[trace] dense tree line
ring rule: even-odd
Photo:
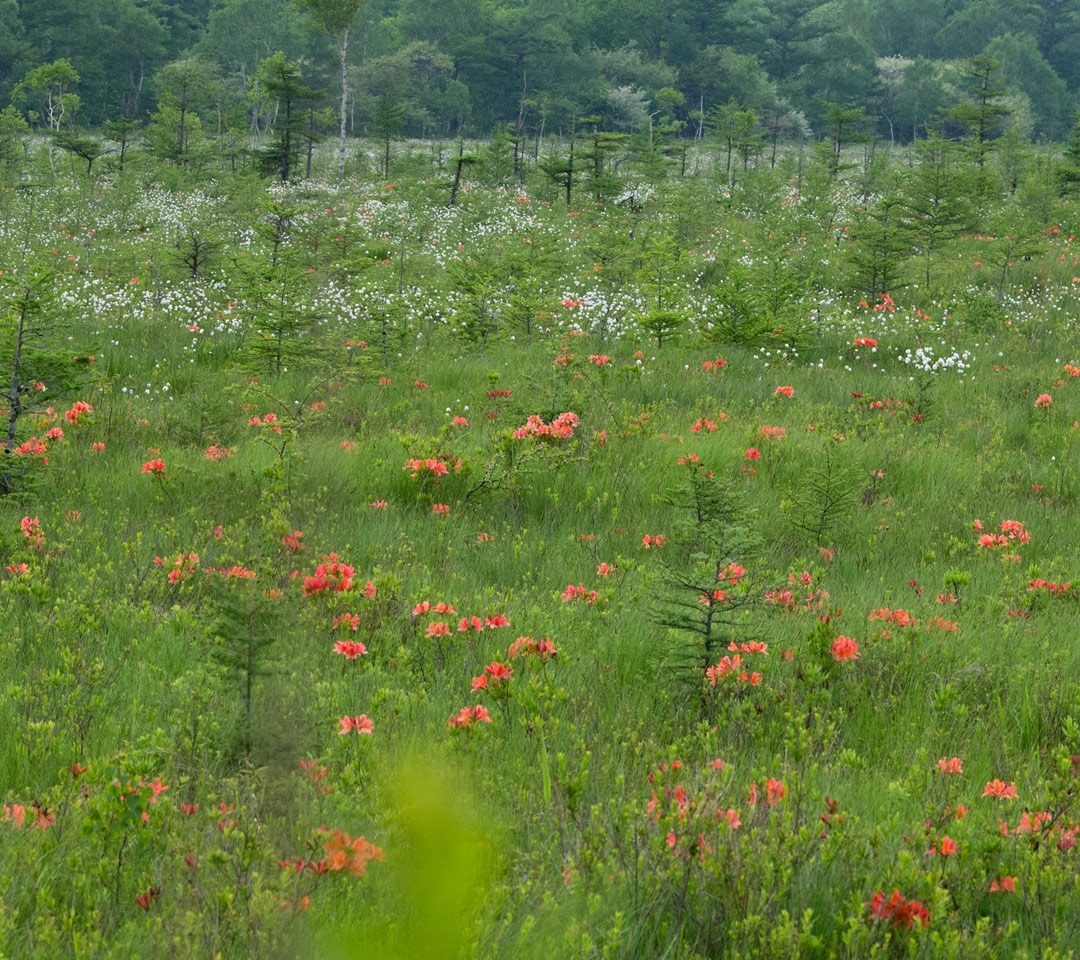
[[[983,138],[1000,135],[1005,117],[1026,136],[1065,140],[1080,86],[1080,63],[1072,53],[1080,41],[1080,0],[584,0],[0,0],[0,103],[7,103],[34,128],[98,127],[109,121],[173,123],[171,111],[188,112],[187,91],[176,106],[177,74],[196,72],[187,135],[211,124],[216,136],[266,133],[283,113],[259,66],[279,51],[302,72],[307,98],[309,130],[377,134],[379,107],[401,117],[398,132],[413,136],[484,134],[508,127],[520,139],[573,130],[582,117],[595,117],[596,128],[624,134],[662,126],[677,140],[728,128],[740,112],[753,111],[758,133],[771,140],[829,133],[831,106],[860,111],[859,133],[906,143],[932,130],[952,137],[971,133],[970,118],[956,107],[972,97],[964,62],[981,57],[996,63],[989,79],[1002,110],[995,124],[977,134]]]

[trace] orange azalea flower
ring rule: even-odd
[[[786,798],[786,787],[782,782],[772,778],[767,781],[766,788],[766,802],[770,805],[774,806],[782,799]]]
[[[370,735],[373,731],[373,725],[372,720],[362,713],[359,717],[343,716],[339,721],[341,728],[339,731],[339,736],[343,736],[355,730],[359,734],[365,734]]]
[[[366,655],[367,651],[363,643],[348,641],[337,641],[334,645],[334,652],[342,655],[348,660],[355,660],[357,657]]]
[[[1017,796],[1017,791],[1014,782],[1007,785],[999,779],[995,779],[986,783],[984,790],[983,796],[992,796],[1002,798],[1015,799]]]
[[[357,876],[365,875],[368,862],[385,860],[385,854],[383,849],[370,843],[362,836],[353,838],[347,833],[335,829],[329,833],[329,838],[323,847],[329,855],[327,859],[329,870],[334,872],[346,870]]]
[[[513,677],[514,667],[510,666],[494,660],[492,663],[485,667],[485,674],[495,684],[508,682]]]
[[[894,889],[891,897],[887,898],[883,892],[876,892],[867,906],[872,916],[882,919],[891,920],[893,928],[911,928],[918,922],[924,928],[930,924],[930,914],[921,901],[910,900],[903,896],[898,889]]]
[[[838,662],[842,662],[850,660],[858,659],[859,655],[858,648],[858,643],[852,638],[844,636],[839,636],[833,643],[831,649],[832,654]]]

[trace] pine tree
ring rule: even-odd
[[[155,76],[155,85],[158,90],[158,110],[152,116],[146,132],[147,142],[152,152],[162,158],[179,162],[187,166],[198,151],[202,140],[202,127],[197,111],[211,99],[216,89],[216,67],[194,56],[164,65]]]
[[[390,150],[391,142],[405,126],[405,108],[387,93],[380,97],[376,111],[372,121],[372,133],[384,143],[383,178],[389,180]]]
[[[462,181],[463,170],[481,161],[476,154],[466,154],[464,150],[464,138],[462,137],[459,142],[459,151],[456,160],[455,172],[450,196],[447,202],[447,206],[455,206]]]
[[[568,208],[571,204],[573,187],[575,148],[575,141],[572,135],[569,149],[565,157],[553,155],[540,162],[540,169],[561,189],[565,190],[565,197]]]
[[[744,172],[748,169],[749,161],[751,156],[755,157],[760,153],[764,140],[759,128],[757,113],[751,108],[739,112],[736,118],[733,140],[734,146],[742,162],[742,168]]]
[[[127,151],[130,147],[140,126],[136,121],[124,119],[105,121],[102,126],[102,130],[105,140],[117,144],[119,149],[117,159],[120,172],[123,173]]]
[[[53,302],[57,277],[55,269],[45,264],[25,264],[21,270],[0,273],[0,374],[3,378],[3,401],[6,406],[7,424],[6,434],[0,444],[0,495],[17,489],[16,464],[21,475],[37,455],[32,451],[25,457],[20,454],[20,422],[35,408],[34,397],[53,402],[72,387],[84,365],[72,357],[68,335],[71,325],[62,322]]]
[[[275,265],[251,266],[234,261],[245,323],[244,350],[249,355],[251,368],[278,378],[287,371],[290,361],[303,359],[309,362],[316,359],[323,349],[311,335],[320,317],[317,311],[308,306],[314,302],[313,275],[298,259],[294,252],[286,246]]]
[[[685,481],[671,502],[680,512],[680,540],[685,547],[687,562],[679,568],[665,563],[663,580],[665,591],[656,601],[653,621],[683,636],[670,662],[687,673],[688,682],[700,684],[703,673],[737,635],[742,640],[753,639],[747,634],[748,614],[760,603],[761,589],[751,589],[752,569],[761,552],[761,538],[756,532],[756,512],[737,486],[728,484],[696,464],[689,464]]]
[[[726,177],[730,180],[735,139],[741,107],[735,98],[731,97],[726,103],[713,106],[708,112],[705,119],[706,125],[711,131],[715,132],[726,149],[725,166]]]
[[[886,183],[880,193],[855,209],[849,231],[846,235],[845,259],[852,268],[851,285],[865,299],[875,299],[895,288],[900,278],[901,268],[910,255],[910,225],[904,217],[905,210],[902,198],[895,183]]]
[[[91,177],[93,164],[104,152],[103,144],[95,137],[73,129],[69,130],[61,130],[53,135],[53,142],[62,150],[67,153],[73,158],[78,157],[87,163],[86,175]]]
[[[972,212],[964,190],[964,178],[956,165],[956,144],[933,133],[927,138],[916,143],[917,162],[908,176],[904,198],[905,209],[913,220],[914,244],[923,261],[923,278],[928,288],[931,282],[931,268],[935,257],[948,241],[956,236],[971,217]]]
[[[272,625],[275,607],[263,597],[252,581],[243,580],[222,584],[212,604],[214,614],[209,631],[212,639],[210,658],[229,675],[237,685],[243,708],[242,740],[245,757],[251,753],[255,686],[257,680],[270,674],[270,650],[276,638]]]
[[[821,150],[825,157],[830,172],[835,179],[843,167],[841,160],[843,147],[849,144],[869,142],[870,136],[859,128],[864,119],[865,107],[845,108],[838,104],[825,102],[826,111],[824,119],[827,142],[822,144]]]
[[[980,55],[965,61],[959,72],[965,80],[965,90],[969,99],[957,104],[948,111],[948,116],[968,130],[970,155],[975,165],[982,168],[989,150],[989,133],[1014,111],[1003,102],[1005,93],[1002,81],[996,76],[1000,71],[1001,63],[990,57]]]
[[[790,522],[793,527],[806,535],[815,546],[822,546],[831,541],[848,517],[855,503],[857,479],[852,469],[841,463],[834,453],[834,448],[830,444],[824,451],[821,467],[806,474],[802,490],[790,501]]]
[[[258,76],[268,97],[276,99],[281,116],[275,125],[275,139],[262,153],[260,164],[266,172],[279,174],[283,182],[287,182],[298,159],[303,137],[302,129],[304,117],[301,107],[304,101],[312,101],[321,97],[322,93],[305,86],[300,82],[302,78],[299,68],[287,60],[281,51],[262,61],[259,67]]]
[[[1064,149],[1062,162],[1059,167],[1058,175],[1064,192],[1071,190],[1073,184],[1080,183],[1080,113],[1075,118],[1073,132]]]
[[[627,138],[626,134],[609,132],[600,129],[600,116],[581,117],[579,123],[592,128],[581,137],[587,146],[577,150],[577,156],[581,159],[585,185],[596,200],[601,200],[617,193],[620,187],[620,182],[607,168],[607,161],[617,153],[623,143]]]

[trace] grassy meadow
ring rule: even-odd
[[[1080,266],[1077,203],[997,190],[933,246],[910,223],[904,250],[874,246],[873,196],[905,188],[905,171],[798,176],[792,161],[722,184],[711,174],[638,187],[632,200],[560,200],[553,185],[467,182],[451,208],[445,178],[417,168],[393,183],[371,176],[272,187],[252,176],[192,185],[173,173],[38,179],[0,192],[0,379],[12,428],[0,500],[0,957],[661,958],[1072,957],[1080,940],[1080,652],[1076,633],[1080,514]],[[27,385],[14,410],[6,387],[14,372]],[[887,290],[872,257],[891,258]]]

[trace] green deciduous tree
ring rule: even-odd
[[[936,37],[937,55],[946,58],[958,58],[968,56],[983,50],[994,38],[1010,33],[1038,33],[1044,21],[1044,13],[1040,8],[1039,0],[970,0],[963,4],[946,3],[946,8],[953,7],[952,15],[944,25]]]
[[[1007,90],[1021,91],[1029,97],[1034,118],[1033,136],[1043,136],[1059,141],[1068,131],[1071,97],[1066,82],[1055,73],[1040,51],[1035,37],[1031,35],[1016,35],[1011,33],[995,38],[984,50],[985,55],[1001,63],[1001,81]]]
[[[0,0],[0,102],[9,99],[18,73],[16,63],[24,47],[23,27],[19,14],[19,6],[15,0]]]
[[[348,49],[351,29],[367,0],[296,0],[297,4],[308,12],[317,27],[330,38],[337,50],[340,59],[341,79],[340,136],[339,143],[338,170],[340,176],[344,175],[346,133],[346,114],[348,90]]]
[[[258,64],[276,51],[283,51],[289,61],[299,63],[307,52],[309,36],[303,28],[303,13],[289,0],[223,0],[209,14],[205,32],[195,48],[195,54],[219,65],[229,87],[238,98],[245,98],[255,80]]]
[[[915,140],[923,133],[949,101],[943,76],[945,69],[942,64],[919,56],[905,66],[892,98],[890,129],[894,123],[905,139]]]
[[[59,131],[64,123],[72,124],[80,105],[79,96],[72,91],[79,82],[79,74],[68,60],[63,58],[32,69],[15,88],[14,95],[19,99],[29,103],[51,132]]]

